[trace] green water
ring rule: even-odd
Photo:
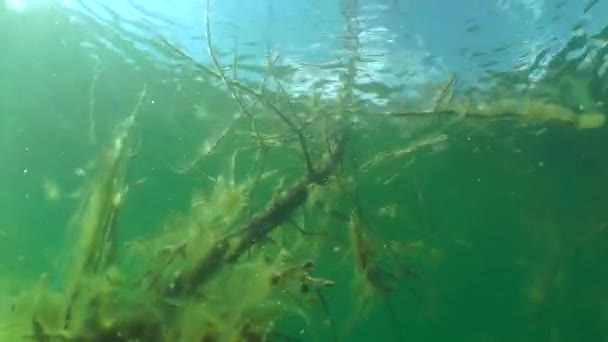
[[[261,86],[265,65],[242,65],[261,72],[239,82],[260,93],[259,99],[236,87],[245,109],[236,101],[210,61],[200,67],[157,40],[140,42],[151,45],[154,54],[131,41],[138,38],[78,12],[51,3],[19,14],[0,8],[0,340],[101,341],[191,340],[194,335],[175,335],[181,320],[200,322],[202,341],[206,311],[238,334],[246,322],[269,330],[266,340],[348,341],[608,341],[608,227],[607,132],[604,126],[581,129],[578,116],[605,113],[606,76],[562,58],[570,49],[588,43],[574,40],[549,65],[556,72],[526,92],[515,90],[527,71],[509,71],[494,75],[495,89],[456,88],[448,106],[426,116],[383,116],[376,113],[418,111],[429,104],[444,82],[432,81],[421,104],[394,98],[390,85],[357,88],[353,78],[356,48],[345,43],[338,97],[331,99],[289,94],[290,70]],[[85,270],[92,283],[104,282],[111,270],[127,280],[109,283],[118,313],[105,308],[109,320],[129,322],[129,314],[160,315],[158,335],[105,336],[89,321],[71,330],[44,320],[39,310],[56,310],[54,316],[65,316],[65,295],[73,285],[75,268],[83,253],[79,243],[85,225],[78,214],[105,167],[104,153],[114,145],[122,122],[131,115],[145,89],[131,135],[125,183],[118,187],[123,196],[114,226],[111,247],[117,249],[107,272]],[[151,264],[171,287],[173,276],[190,268],[214,239],[232,236],[270,206],[275,194],[286,194],[307,175],[302,149],[295,134],[273,108],[299,123],[314,168],[338,147],[337,134],[349,132],[345,151],[327,177],[309,193],[307,202],[286,214],[268,235],[258,237],[237,261],[215,260],[223,266],[196,290],[175,298],[165,287],[147,292],[133,285]],[[251,279],[251,268],[259,267],[260,277],[309,261],[315,261],[310,277],[336,282],[311,294],[268,286],[272,279]],[[367,265],[383,271],[370,277],[391,286],[368,298],[357,286],[362,270],[356,266],[360,257],[347,232],[354,215],[360,217],[367,247]],[[204,200],[199,229],[210,229],[209,238],[165,237],[132,254],[139,242],[179,230],[197,205],[193,198]],[[496,118],[457,115],[468,96],[484,103],[499,102]],[[183,263],[167,265],[153,257],[169,244],[188,243]],[[228,198],[234,187],[251,185],[262,165],[269,172],[248,197]],[[388,99],[385,106],[354,99],[353,89],[362,89]],[[268,140],[263,165],[258,162],[258,135],[283,137]],[[195,161],[206,141],[211,152],[186,174],[178,170]],[[271,320],[257,311],[266,303],[280,303]],[[221,55],[227,79],[233,80],[232,54]],[[62,300],[42,306],[41,293],[53,293]],[[75,314],[85,316],[98,310],[92,300]],[[558,107],[567,109],[576,119],[554,117]],[[283,253],[291,255],[284,263],[273,261]],[[262,340],[242,333],[236,340]],[[186,310],[193,303],[207,303],[196,310]],[[367,299],[369,305],[361,311],[357,303]],[[221,221],[232,213],[236,216],[228,224]],[[537,113],[523,118],[517,111]],[[92,285],[80,292],[100,290]],[[605,31],[594,38],[607,39]],[[254,130],[249,115],[257,119]]]

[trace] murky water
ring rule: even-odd
[[[608,248],[606,129],[608,6],[605,2],[525,1],[309,1],[86,1],[0,0],[0,341],[588,341],[608,341],[608,273],[605,266]]]

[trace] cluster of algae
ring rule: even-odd
[[[499,117],[508,116],[525,121],[556,122],[570,125],[579,129],[592,129],[602,127],[605,123],[605,114],[598,112],[592,112],[578,113],[569,108],[541,101],[528,99],[520,100],[511,99],[513,100],[502,100],[486,104],[478,104],[472,111],[464,110],[462,114],[477,117],[485,116],[490,117]]]
[[[298,250],[310,247],[302,244],[300,233],[290,234],[287,243],[252,252],[239,260],[228,260],[228,255],[216,257],[216,250],[229,251],[221,246],[234,242],[237,247],[243,238],[233,227],[247,217],[248,194],[254,182],[237,183],[219,177],[208,196],[195,195],[189,211],[176,216],[161,233],[151,238],[130,243],[127,252],[136,261],[129,266],[121,265],[120,246],[116,237],[117,220],[127,188],[126,178],[127,167],[132,155],[131,142],[141,103],[146,94],[143,90],[132,114],[118,127],[113,145],[102,155],[98,174],[92,181],[73,223],[77,240],[71,253],[73,262],[65,289],[59,290],[47,283],[47,276],[42,276],[36,288],[10,296],[10,311],[3,313],[0,334],[4,340],[70,341],[263,341],[279,335],[274,326],[289,312],[307,324],[308,318],[299,306],[309,297],[320,295],[322,290],[333,286],[333,281],[315,276],[313,262],[300,256]],[[267,219],[261,221],[271,222],[277,214],[271,207]],[[202,279],[202,273],[217,273],[212,278]]]
[[[189,209],[172,217],[160,233],[142,240],[125,243],[118,241],[119,217],[128,190],[127,173],[135,144],[133,140],[146,90],[142,90],[133,110],[117,128],[111,146],[101,153],[98,174],[92,179],[73,224],[74,250],[70,251],[72,260],[65,282],[59,286],[49,284],[45,274],[34,288],[10,292],[0,313],[0,340],[63,341],[258,341],[296,340],[303,327],[319,327],[318,335],[301,337],[339,340],[327,301],[328,293],[335,287],[346,288],[328,274],[316,274],[323,244],[330,240],[344,247],[350,260],[355,314],[366,313],[374,302],[399,289],[404,281],[424,281],[422,273],[410,266],[416,257],[440,260],[442,252],[420,243],[375,240],[372,228],[374,222],[364,206],[358,189],[361,178],[381,161],[416,153],[418,149],[448,140],[447,134],[435,135],[394,151],[382,151],[363,164],[354,163],[357,147],[347,148],[361,127],[353,127],[352,114],[357,111],[353,102],[352,88],[358,61],[356,39],[348,46],[352,55],[338,103],[327,104],[328,113],[319,119],[320,103],[315,103],[310,121],[301,122],[268,99],[269,89],[258,91],[236,80],[236,68],[230,80],[212,51],[208,17],[207,34],[210,53],[216,69],[194,63],[197,69],[226,87],[242,112],[235,120],[248,122],[256,156],[254,171],[242,182],[234,178],[236,153],[229,156],[230,171],[212,178],[213,187],[194,194]],[[393,112],[389,116],[422,117],[453,113],[459,120],[478,119],[559,122],[581,129],[600,128],[606,123],[604,113],[580,113],[565,107],[536,100],[504,99],[473,104],[465,99],[458,101],[452,98],[454,81],[453,77],[440,91],[433,110],[426,112]],[[278,179],[279,170],[265,170],[265,158],[273,148],[298,152],[304,162],[294,174]],[[231,124],[188,166],[188,171],[201,167],[210,151],[227,139],[239,139]],[[262,206],[254,198],[256,189],[272,193]],[[396,205],[378,209],[384,218],[394,218],[396,209]],[[324,316],[319,319],[310,314],[312,307],[321,307]],[[349,20],[348,32],[355,38],[355,21]],[[253,114],[255,106],[264,108],[264,115]],[[330,231],[313,228],[336,226]]]
[[[268,179],[276,179],[276,170],[237,181],[234,176],[234,156],[230,156],[232,170],[225,175],[215,176],[212,189],[194,194],[189,210],[173,217],[161,233],[146,239],[122,244],[117,241],[118,218],[128,186],[126,174],[133,151],[133,127],[137,125],[141,103],[145,97],[144,88],[133,111],[118,128],[110,148],[101,155],[98,173],[94,178],[73,223],[75,240],[70,275],[62,288],[49,285],[45,275],[34,288],[11,293],[1,315],[0,336],[1,340],[64,341],[256,341],[299,340],[282,322],[288,317],[294,317],[298,328],[320,327],[318,334],[326,337],[321,339],[338,339],[326,298],[332,287],[345,287],[326,274],[316,274],[318,241],[331,235],[327,232],[311,232],[302,215],[317,215],[316,222],[340,227],[352,262],[353,304],[358,314],[368,312],[371,305],[385,295],[397,291],[403,281],[420,281],[425,278],[408,264],[418,256],[435,259],[441,252],[434,249],[414,248],[412,244],[388,241],[380,254],[370,234],[372,223],[359,199],[357,174],[360,178],[380,161],[415,153],[420,148],[447,140],[447,135],[426,139],[395,151],[382,152],[366,163],[356,166],[341,166],[347,159],[346,145],[354,132],[351,125],[337,122],[330,126],[335,131],[326,136],[324,146],[306,140],[305,148],[323,146],[324,152],[316,161],[308,155],[310,165],[290,182],[281,179],[268,187],[275,192],[265,207],[254,209],[252,193]],[[518,119],[565,123],[583,130],[604,126],[605,118],[601,113],[578,114],[566,108],[541,102],[504,100],[463,110],[455,109],[459,106],[452,101],[436,111],[457,113],[460,119],[474,118]],[[313,306],[323,307],[324,317],[315,319],[309,312]],[[394,218],[396,209],[379,208],[382,217]],[[417,112],[393,114],[419,116]],[[328,126],[325,122],[318,130],[324,132]],[[135,262],[125,262],[125,253]],[[251,136],[263,136],[255,130]]]

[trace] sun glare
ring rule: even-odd
[[[25,1],[23,0],[5,0],[6,5],[8,9],[18,12],[22,12],[25,9],[26,5]]]

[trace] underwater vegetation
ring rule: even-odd
[[[235,52],[232,65],[222,65],[214,46],[210,4],[206,1],[205,46],[211,61],[209,65],[198,62],[167,40],[156,42],[193,76],[206,80],[234,112],[205,139],[199,137],[198,146],[181,165],[170,165],[172,175],[197,179],[200,186],[185,199],[186,207],[175,210],[151,232],[127,240],[122,233],[131,229],[120,218],[132,195],[146,179],[132,180],[130,168],[147,142],[144,130],[149,89],[147,83],[125,98],[132,102],[130,113],[113,113],[121,118],[106,137],[100,133],[95,113],[97,69],[91,83],[86,133],[88,142],[96,146],[95,162],[75,173],[88,176],[83,190],[71,196],[80,203],[66,227],[70,241],[64,255],[68,264],[57,274],[42,274],[35,285],[16,283],[0,294],[0,341],[203,341],[352,341],[352,331],[380,307],[387,312],[395,340],[407,340],[398,318],[408,304],[421,312],[432,311],[440,304],[443,286],[434,277],[447,257],[446,241],[424,213],[429,211],[423,192],[415,191],[415,201],[404,195],[388,196],[387,203],[378,203],[372,192],[389,193],[419,159],[427,159],[449,148],[452,137],[470,131],[490,136],[494,127],[536,131],[548,127],[582,134],[606,128],[605,108],[589,105],[583,108],[571,105],[563,96],[541,96],[531,92],[523,96],[494,89],[473,94],[458,90],[458,75],[453,73],[437,88],[429,109],[373,111],[355,93],[355,82],[361,60],[356,2],[344,1],[344,64],[341,69],[341,86],[335,99],[289,94],[275,71],[282,65],[279,56],[268,55],[263,79],[259,84],[239,79],[240,63]],[[607,235],[608,227],[604,222],[568,246],[535,275],[525,293],[533,320],[544,310],[548,296],[564,292],[566,265],[577,262],[582,251]],[[390,229],[409,225],[405,217],[414,211],[429,226],[426,230]],[[47,201],[57,201],[64,195],[53,181],[46,178],[42,185]],[[404,122],[421,128],[412,139],[402,139],[397,132]],[[520,220],[545,227],[534,214],[525,211]],[[449,244],[471,250],[472,246],[466,239],[450,239]],[[370,146],[369,135],[383,135],[382,144]],[[591,99],[599,97],[578,89]],[[202,116],[205,108],[193,108]],[[574,82],[569,75],[564,82]]]

